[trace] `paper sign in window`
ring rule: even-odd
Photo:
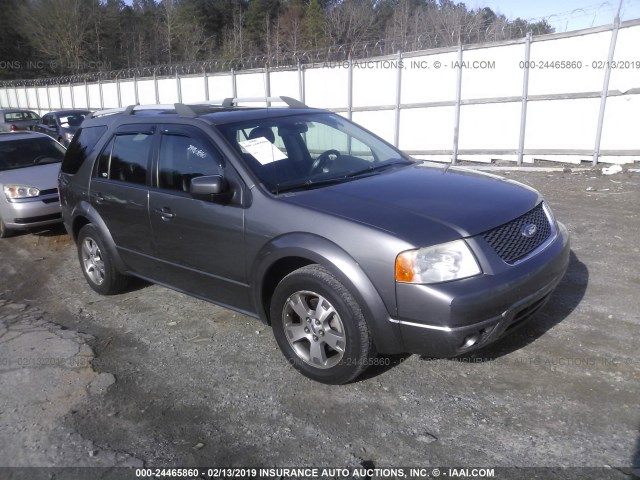
[[[239,142],[239,145],[245,149],[250,154],[259,162],[263,165],[265,165],[274,161],[286,159],[288,157],[267,139],[264,137],[259,137],[257,138]]]

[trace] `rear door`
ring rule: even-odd
[[[204,132],[194,126],[180,125],[161,125],[159,135],[159,151],[155,173],[155,188],[150,189],[149,206],[151,226],[155,244],[156,267],[153,274],[156,280],[219,303],[244,310],[249,308],[248,287],[246,283],[243,228],[244,214],[241,202],[231,202],[224,204],[193,198],[189,192],[190,181],[197,176],[221,175],[230,180],[234,189],[244,188],[230,165],[226,165],[222,155]]]
[[[111,234],[120,255],[130,269],[144,275],[152,254],[152,245],[148,209],[148,199],[150,175],[150,165],[154,143],[156,126],[151,124],[121,125],[100,154],[93,173],[89,194],[91,204],[102,218]]]

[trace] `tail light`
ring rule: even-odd
[[[11,124],[9,128],[9,129],[11,132],[15,132],[19,131],[18,127],[14,124]]]

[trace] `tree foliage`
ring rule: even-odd
[[[531,23],[521,19],[511,20],[487,8],[469,9],[465,4],[450,0],[134,0],[127,2],[120,0],[0,0],[0,61],[11,68],[0,69],[0,78],[23,78],[188,62],[218,58],[244,58],[266,54],[277,62],[282,56],[334,46],[384,41],[387,54],[397,50],[413,50],[524,37],[527,30],[540,35],[554,31],[546,21]]]

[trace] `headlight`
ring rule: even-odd
[[[9,199],[17,199],[35,197],[39,196],[40,192],[38,188],[29,186],[17,185],[4,185],[4,192],[5,196]]]
[[[464,240],[457,240],[451,242],[424,248],[402,252],[396,257],[395,272],[396,281],[400,282],[429,284],[465,278],[480,274],[481,270],[473,254]]]

